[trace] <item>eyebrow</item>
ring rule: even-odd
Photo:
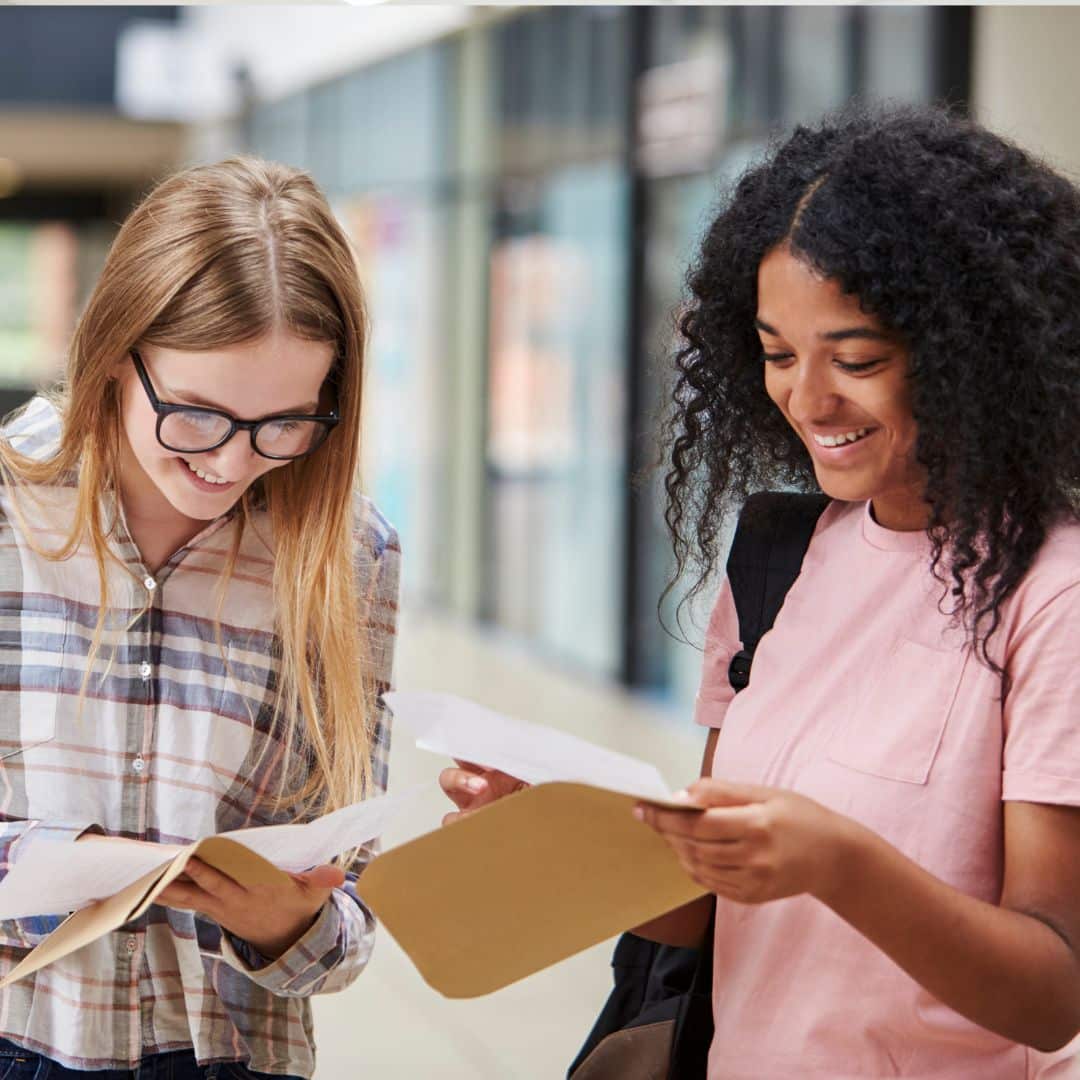
[[[824,332],[819,335],[823,340],[832,341],[861,340],[869,340],[890,343],[894,340],[892,336],[882,331],[876,330],[868,326],[853,327]],[[755,318],[755,325],[757,329],[770,335],[778,337],[782,336],[777,330],[759,318]]]
[[[183,399],[184,403],[207,408],[233,415],[230,411],[219,404],[206,400],[195,394],[167,387],[163,387],[170,397]],[[318,408],[318,402],[309,401],[301,405],[279,410],[265,415],[274,416],[295,414],[314,413]]]

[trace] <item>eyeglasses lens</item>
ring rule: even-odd
[[[261,453],[275,457],[292,457],[304,455],[317,448],[325,438],[328,431],[327,425],[316,421],[294,420],[283,420],[264,423],[257,428],[255,442],[257,448]]]
[[[159,434],[162,442],[175,450],[193,452],[200,452],[216,446],[228,433],[230,426],[228,419],[215,413],[198,410],[168,413],[162,420]]]

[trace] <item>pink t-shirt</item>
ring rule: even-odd
[[[865,824],[946,883],[992,903],[999,899],[1003,872],[1002,799],[1080,805],[1080,526],[1055,528],[1009,603],[991,647],[999,664],[1003,656],[1014,682],[1002,706],[997,678],[963,646],[963,638],[936,609],[940,589],[928,571],[929,544],[923,532],[897,533],[878,526],[865,504],[832,503],[820,520],[802,567],[771,632],[758,644],[750,686],[735,698],[728,682],[728,660],[740,648],[734,604],[725,582],[710,621],[696,720],[721,729],[712,770],[716,777],[795,790]],[[901,1076],[955,1080],[1016,1080],[1073,1075],[1076,1049],[1044,1055],[991,1033],[948,1009],[822,903],[803,895],[756,906],[718,899],[715,946],[714,1005],[716,1032],[709,1063],[709,1080],[775,1080]]]

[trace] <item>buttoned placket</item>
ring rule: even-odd
[[[122,779],[121,831],[123,835],[145,840],[150,818],[150,799],[153,787],[150,765],[156,740],[160,691],[158,671],[161,657],[163,588],[168,578],[196,543],[217,531],[233,516],[232,512],[214,521],[189,543],[175,553],[156,574],[151,574],[141,562],[141,557],[128,531],[122,507],[118,507],[122,530],[119,553],[129,566],[128,610],[143,612],[127,627],[125,644],[131,664],[137,665],[138,682],[132,681],[132,699],[127,714],[125,741],[127,766]],[[141,1049],[155,1045],[153,994],[139,994],[140,978],[146,970],[145,936],[149,916],[145,913],[117,936],[116,968],[118,982],[126,975],[131,1008],[128,1013],[132,1027],[128,1035],[128,1045]]]
[[[161,586],[158,578],[139,566],[130,589],[130,604],[133,610],[145,609],[129,628],[127,644],[133,663],[137,664],[138,682],[133,684],[143,691],[131,705],[127,726],[128,766],[124,780],[122,816],[125,835],[145,840],[149,824],[152,783],[149,766],[156,735],[158,690],[155,672],[160,653],[160,634]],[[148,919],[145,914],[120,935],[118,971],[126,965],[129,990],[136,1009],[132,1010],[132,1022],[138,1026],[132,1033],[132,1043],[140,1047],[154,1045],[152,995],[139,994],[139,986],[145,967],[145,938]]]

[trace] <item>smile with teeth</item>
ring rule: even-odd
[[[185,459],[183,459],[186,466],[196,475],[201,479],[212,484],[227,485],[232,482],[206,472]]]
[[[855,442],[869,434],[871,429],[864,427],[855,430],[833,436],[832,435],[822,436],[814,433],[813,437],[818,446],[829,447],[836,447]]]

